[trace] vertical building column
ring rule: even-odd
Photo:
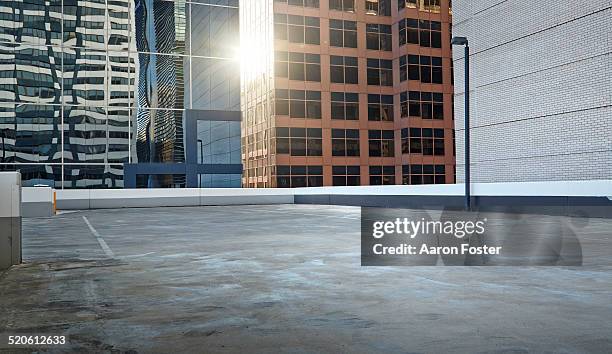
[[[13,265],[20,264],[22,259],[21,244],[21,176],[19,172],[0,172],[0,193],[3,197],[0,200],[0,270],[6,269]]]

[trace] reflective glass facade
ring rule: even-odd
[[[240,111],[238,63],[238,3],[234,0],[197,1],[131,0],[19,0],[0,3],[0,170],[21,170],[24,185],[48,184],[58,188],[120,188],[124,186],[124,164],[145,163],[181,164],[186,162],[185,121],[189,110]],[[179,186],[185,183],[183,175],[168,174],[163,180],[171,180],[170,186]],[[151,182],[142,182],[148,186],[156,186],[159,179],[151,177]]]
[[[274,77],[275,56],[274,37],[274,3],[269,0],[241,0],[240,5],[240,36],[242,44],[241,51],[241,85],[242,137],[243,187],[270,187],[271,169],[275,164],[273,153],[275,141],[273,135],[275,131],[276,122],[273,115],[275,78]]]
[[[222,121],[197,121],[197,132],[199,148],[198,153],[198,162],[201,164],[239,164],[241,159],[240,152],[240,122]]]

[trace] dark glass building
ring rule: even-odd
[[[0,170],[20,170],[25,185],[45,184],[60,188],[83,188],[240,186],[240,134],[238,0],[200,0],[196,2],[155,0],[19,0],[2,2],[0,9]]]

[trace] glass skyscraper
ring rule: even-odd
[[[46,184],[59,188],[181,187],[212,186],[240,186],[240,137],[234,133],[240,131],[238,0],[165,1],[158,0],[19,0],[0,2],[0,170],[21,170],[24,185]]]

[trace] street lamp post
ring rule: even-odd
[[[200,164],[203,164],[204,160],[203,151],[203,140],[199,139],[197,139],[197,142],[200,146]],[[199,173],[198,175],[198,183],[200,188],[202,188],[202,177]]]
[[[470,176],[470,101],[469,97],[470,93],[469,80],[469,55],[470,55],[468,39],[465,37],[453,37],[451,43],[453,45],[464,45],[464,56],[465,68],[464,73],[465,77],[464,82],[465,86],[464,90],[465,102],[464,106],[465,112],[464,116],[465,148],[465,206],[467,211],[471,210]]]
[[[2,161],[0,162],[4,163],[6,161],[5,142],[5,136],[4,138],[5,132],[4,134],[5,129],[1,129],[0,131],[2,134]],[[0,165],[0,171],[3,171],[4,169],[4,165]]]
[[[197,141],[200,145],[200,164],[203,164],[204,159],[203,152],[203,140],[199,139],[197,139]]]

